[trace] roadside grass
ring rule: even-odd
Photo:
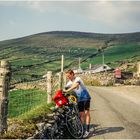
[[[33,121],[34,122],[38,120],[39,122],[42,118],[43,121],[43,119],[48,113],[52,113],[52,110],[51,112],[50,107],[54,106],[54,103],[53,102],[49,104],[48,105],[45,101],[45,103],[43,103],[39,105],[38,105],[29,111],[18,116],[17,119],[27,121]]]
[[[36,124],[42,122],[43,120],[49,116],[46,115],[53,112],[50,109],[50,107],[54,106],[54,103],[47,104],[46,100],[46,93],[38,89],[33,89],[31,90],[22,90],[12,91],[10,92],[9,101],[10,99],[9,107],[8,126],[8,131],[2,135],[0,135],[0,139],[25,139],[32,136],[36,133],[37,128]],[[26,112],[21,112],[24,110]],[[32,98],[32,102],[31,100]]]
[[[31,89],[29,90],[19,90],[11,91],[9,95],[9,110],[8,115],[9,113],[9,118],[16,117],[22,114],[31,110],[35,107],[43,103],[46,103],[47,101],[47,93],[38,89]]]
[[[49,104],[45,103],[42,103],[31,110],[21,115],[18,115],[20,116],[14,118],[8,119],[8,129],[7,133],[5,133],[2,135],[0,135],[1,140],[2,139],[26,139],[33,136],[36,132],[37,128],[37,123],[43,122],[43,120],[48,118],[47,114],[52,113],[50,109],[49,108],[55,105],[53,103]]]

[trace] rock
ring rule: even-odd
[[[9,126],[7,131],[12,131],[13,132],[17,131],[17,129],[21,126],[17,124],[13,124]]]
[[[39,131],[43,129],[45,125],[44,121],[43,123],[40,123],[36,124],[37,127]]]

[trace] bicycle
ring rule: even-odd
[[[82,138],[84,132],[82,123],[80,117],[79,112],[77,106],[77,98],[72,94],[63,94],[63,92],[62,90],[58,90],[56,93],[56,94],[53,99],[56,104],[56,107],[52,108],[51,107],[51,111],[53,111],[53,115],[51,117],[53,121],[46,121],[47,124],[44,124],[44,126],[42,130],[40,131],[39,132],[36,138],[40,139],[64,139],[67,132],[74,138],[78,139]],[[46,126],[47,125],[49,126]]]
[[[58,127],[63,127],[63,129],[65,125],[67,129],[73,138],[78,138],[78,139],[82,138],[84,132],[83,127],[83,125],[80,118],[79,112],[77,106],[77,98],[71,93],[65,94],[64,95],[62,90],[58,90],[56,93],[56,94],[53,99],[56,104],[57,108],[53,111],[56,112],[54,116],[57,116],[56,122],[57,128],[56,126],[55,131],[56,133],[56,129],[61,129]],[[58,116],[57,114],[58,112]]]

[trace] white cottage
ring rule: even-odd
[[[73,70],[75,74],[76,73],[83,73],[84,71],[80,68],[78,69]]]
[[[112,69],[108,66],[109,65],[103,64],[99,65],[93,65],[95,66],[90,69],[85,71],[85,73],[96,73],[110,70]]]

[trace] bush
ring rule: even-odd
[[[84,80],[85,85],[92,86],[101,86],[101,83],[97,80],[93,79],[95,80]]]

